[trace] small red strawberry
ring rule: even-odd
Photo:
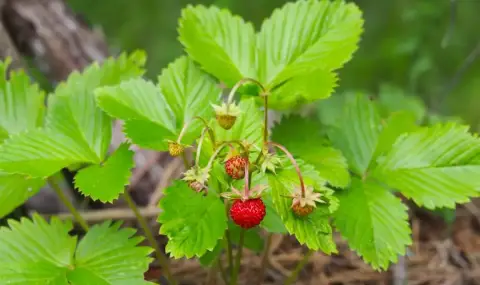
[[[239,107],[234,103],[222,103],[222,105],[221,106],[217,105],[212,105],[214,109],[216,114],[216,118],[218,123],[223,129],[227,130],[231,129],[236,121],[237,117],[240,115],[241,111]]]
[[[243,179],[245,175],[245,167],[248,162],[247,158],[240,155],[235,155],[228,158],[225,163],[225,170],[228,175],[234,179],[239,180],[239,179]]]
[[[253,199],[249,199],[245,200],[238,199],[234,201],[230,209],[230,215],[232,219],[236,224],[245,229],[248,229],[259,225],[264,218],[266,214],[266,208],[261,198],[257,198]]]

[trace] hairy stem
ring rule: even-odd
[[[231,90],[228,96],[227,103],[227,108],[231,103],[233,99],[235,93],[238,89],[239,88],[246,83],[253,83],[257,85],[262,89],[262,93],[266,93],[266,90],[264,86],[258,81],[252,78],[243,78],[236,83]]]
[[[193,122],[196,119],[202,121],[206,128],[210,129],[211,130],[207,121],[203,118],[199,116],[194,116],[191,120],[184,124],[177,140],[177,143],[181,143],[181,141],[186,132],[189,127]],[[209,135],[213,145],[215,145],[215,137],[213,131],[209,131]]]
[[[141,214],[138,208],[129,193],[128,188],[124,193],[124,198],[128,205],[134,213],[140,225],[144,232],[147,239],[153,248],[155,252],[157,259],[166,275],[166,277],[170,283],[175,285],[177,284],[171,273],[168,262],[167,258],[161,250],[159,245],[152,232],[145,218]]]
[[[249,167],[249,163],[247,160],[247,163],[245,165],[245,177],[244,194],[244,199],[248,199],[250,190],[250,178]]]
[[[205,136],[206,132],[210,129],[207,127],[205,127],[202,132],[201,134],[197,148],[197,150],[195,162],[195,166],[198,166],[199,164],[200,156],[203,143]]]
[[[223,142],[216,150],[212,155],[207,165],[207,169],[210,170],[213,164],[214,160],[218,155],[224,147],[228,146],[229,143],[225,142]]]
[[[48,182],[57,195],[63,203],[69,210],[75,219],[86,233],[89,229],[88,223],[86,221],[80,214],[76,209],[68,198],[67,198],[62,189],[55,180],[51,177],[49,179],[48,177]]]
[[[297,265],[285,282],[284,285],[290,285],[294,283],[297,279],[298,275],[300,272],[308,262],[310,257],[311,257],[314,252],[315,251],[309,250],[304,256],[303,258]]]
[[[267,143],[268,139],[268,94],[264,94],[264,126],[263,139],[264,145]]]
[[[231,284],[233,285],[237,285],[241,262],[243,249],[245,232],[245,229],[242,228],[240,234],[238,247],[238,251],[236,256],[235,265],[232,273],[232,277]]]
[[[260,270],[258,274],[258,279],[257,284],[260,285],[263,283],[264,275],[264,273],[268,265],[269,260],[268,259],[270,248],[272,240],[272,233],[269,233],[266,240],[263,254],[262,259]]]
[[[283,146],[279,144],[272,142],[268,142],[266,143],[277,148],[283,151],[289,159],[294,166],[300,181],[301,192],[303,199],[305,196],[305,187],[303,177],[301,173],[301,171],[298,165],[298,164],[291,153]]]

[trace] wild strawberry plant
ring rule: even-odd
[[[178,32],[186,53],[163,70],[156,83],[142,78],[145,56],[138,52],[108,60],[101,65],[94,64],[81,73],[74,73],[49,96],[46,111],[44,107],[44,93],[21,72],[7,74],[8,63],[1,64],[0,137],[0,214],[4,216],[31,196],[48,180],[57,190],[53,175],[64,168],[77,171],[74,185],[83,195],[106,203],[115,201],[121,194],[135,211],[135,206],[126,188],[133,165],[133,152],[128,149],[131,144],[184,157],[186,166],[184,176],[166,189],[160,203],[160,234],[169,238],[165,250],[172,258],[197,257],[203,265],[212,266],[225,257],[229,266],[223,269],[225,283],[236,285],[243,246],[259,252],[263,247],[260,231],[292,235],[310,250],[333,254],[337,252],[332,236],[336,228],[352,248],[376,269],[387,269],[411,242],[407,208],[398,197],[397,192],[426,208],[453,207],[479,194],[480,186],[480,140],[469,132],[467,126],[452,122],[422,125],[423,114],[409,104],[406,111],[391,110],[397,107],[387,99],[371,100],[361,93],[333,97],[319,104],[319,120],[292,114],[284,116],[273,128],[269,128],[269,110],[295,112],[299,107],[329,97],[337,84],[337,70],[347,62],[357,48],[363,25],[361,12],[354,4],[341,1],[308,0],[287,4],[265,20],[257,34],[251,24],[225,10],[214,7],[189,6],[182,11]],[[68,235],[72,224],[53,219],[49,223],[36,214],[32,220],[12,221],[0,231],[0,284],[146,284],[141,276],[150,261],[148,248],[137,246],[142,238],[132,237],[134,231],[109,222],[89,228],[73,207],[74,216],[87,232],[77,245],[76,238]],[[113,119],[123,120],[127,141],[112,153],[108,153]],[[137,215],[170,281],[175,284],[164,257],[143,218]],[[234,263],[232,247],[239,249]]]

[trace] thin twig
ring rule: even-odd
[[[60,199],[69,210],[75,219],[83,229],[86,233],[89,229],[88,223],[85,220],[79,213],[68,198],[67,198],[62,189],[54,179],[50,177],[49,179],[48,177],[48,182],[56,193]]]
[[[82,211],[78,213],[83,217],[83,219],[88,222],[93,223],[99,222],[107,220],[127,220],[136,219],[135,215],[130,208],[113,208],[111,209],[94,210],[86,211]],[[161,210],[156,207],[147,207],[141,208],[139,210],[142,216],[149,218],[157,216]],[[43,216],[47,218],[54,215],[55,216],[62,220],[67,220],[75,218],[71,213],[61,213],[59,214],[53,214],[49,215],[45,214]]]
[[[394,264],[392,269],[393,273],[393,285],[407,285],[408,282],[406,265],[405,258],[405,256],[401,255],[403,256],[399,256],[398,261],[396,264]]]
[[[149,157],[145,164],[141,167],[137,168],[134,170],[130,181],[130,185],[129,189],[133,189],[133,188],[152,167],[157,161],[160,157],[162,153],[154,152],[151,157]]]
[[[161,178],[153,193],[150,197],[148,207],[156,207],[157,204],[163,194],[163,190],[169,185],[172,179],[176,174],[176,170],[177,172],[182,166],[182,161],[178,159],[174,159],[172,162],[167,165],[163,171]]]
[[[124,198],[127,203],[134,213],[140,225],[143,230],[146,237],[149,242],[154,249],[158,260],[162,268],[166,275],[166,277],[171,284],[177,284],[172,275],[169,266],[167,258],[161,250],[159,245],[152,232],[146,220],[142,215],[136,205],[129,193],[129,191],[124,191]]]
[[[314,252],[315,251],[309,250],[304,256],[302,260],[298,263],[296,267],[292,272],[285,282],[284,284],[286,285],[290,285],[293,284],[294,281],[296,281],[298,276],[300,272],[308,262],[310,257],[311,257]]]

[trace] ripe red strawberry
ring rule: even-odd
[[[239,180],[239,179],[243,179],[245,175],[245,167],[248,162],[248,158],[238,155],[237,155],[230,157],[225,163],[225,170],[228,175],[234,179]]]
[[[234,200],[234,201],[230,209],[230,215],[232,219],[236,224],[245,229],[248,229],[259,225],[264,218],[266,214],[266,210],[265,206],[263,202],[259,197],[254,199],[249,199],[244,201],[240,199]]]

